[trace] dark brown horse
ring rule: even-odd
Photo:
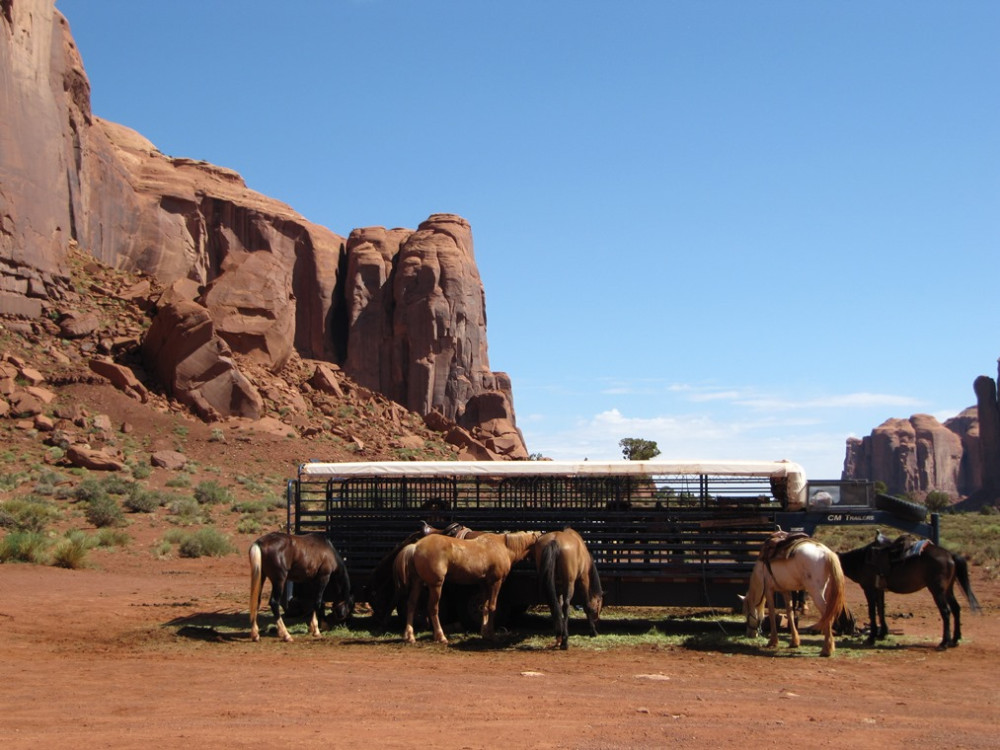
[[[980,611],[980,606],[970,587],[967,562],[964,558],[926,540],[914,547],[915,538],[904,535],[892,541],[878,531],[875,541],[863,547],[839,554],[841,565],[846,576],[861,586],[867,599],[870,627],[868,642],[872,646],[876,639],[885,638],[888,633],[885,617],[885,590],[906,595],[926,588],[930,591],[940,613],[943,625],[942,640],[938,646],[939,650],[957,646],[961,637],[961,608],[954,593],[954,583],[958,581],[973,611]],[[950,626],[950,619],[954,618],[954,632]]]
[[[448,644],[439,619],[439,607],[442,588],[446,580],[461,584],[479,584],[485,592],[480,633],[489,640],[494,635],[496,604],[500,589],[513,564],[527,557],[541,533],[535,531],[501,534],[485,533],[474,539],[458,539],[441,535],[427,535],[402,551],[406,556],[406,564],[397,569],[399,584],[409,586],[409,593],[404,640],[414,644],[413,619],[423,585],[428,589],[428,616],[437,642]]]
[[[555,646],[564,650],[568,648],[570,605],[577,587],[579,588],[591,635],[597,636],[597,626],[603,602],[603,592],[597,568],[581,536],[571,528],[567,527],[561,531],[546,533],[539,538],[534,547],[535,564],[539,574],[539,581],[548,601],[556,636]]]
[[[312,533],[298,536],[279,532],[272,532],[261,537],[252,544],[249,551],[251,574],[250,607],[251,639],[258,642],[260,636],[257,621],[264,579],[268,579],[271,584],[270,606],[275,618],[279,637],[288,642],[293,640],[282,620],[280,607],[287,609],[289,596],[286,587],[287,582],[300,583],[308,595],[305,599],[311,617],[309,631],[312,636],[319,636],[318,618],[324,619],[324,601],[331,601],[333,606],[329,623],[334,624],[347,620],[353,609],[349,576],[342,559],[328,538],[323,533]]]

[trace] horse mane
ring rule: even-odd
[[[596,564],[591,556],[589,567],[589,576],[590,596],[603,596],[603,590]]]

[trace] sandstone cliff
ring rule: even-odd
[[[985,504],[1000,505],[1000,406],[996,380],[984,375],[976,378],[973,385],[978,403],[942,424],[929,415],[915,415],[907,419],[889,419],[862,439],[848,438],[843,475],[845,479],[866,479],[884,481],[890,493],[920,496],[934,490],[946,492],[954,498],[965,498],[962,508],[975,509]]]
[[[248,189],[239,174],[204,162],[166,156],[133,130],[97,118],[90,112],[90,85],[67,24],[50,0],[5,0],[0,18],[0,94],[5,105],[0,127],[0,313],[38,319],[65,297],[66,260],[71,241],[114,269],[146,273],[171,288],[172,304],[195,303],[199,309],[174,310],[155,328],[157,343],[144,346],[148,366],[169,390],[194,381],[203,389],[183,399],[205,414],[252,413],[257,399],[234,372],[228,380],[242,395],[235,413],[227,400],[234,390],[212,387],[219,367],[234,367],[229,350],[272,370],[281,370],[292,354],[338,364],[360,383],[421,414],[431,416],[443,430],[461,429],[465,443],[480,457],[528,457],[516,424],[509,378],[488,368],[484,293],[474,259],[471,228],[463,218],[446,214],[432,216],[415,230],[370,228],[351,231],[350,240],[308,221],[286,205]],[[181,374],[165,352],[196,352],[200,375]],[[183,330],[204,332],[206,321],[217,340],[206,348],[201,340],[185,343],[174,340]],[[203,321],[187,329],[164,331],[165,325]],[[487,396],[491,409],[478,405]]]

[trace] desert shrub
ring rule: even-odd
[[[192,497],[178,497],[169,503],[167,507],[169,514],[174,522],[186,525],[204,522],[208,517],[201,505]]]
[[[0,473],[0,490],[5,490],[9,491],[15,489],[25,482],[29,481],[29,475],[25,472],[4,472]]]
[[[49,559],[48,550],[51,542],[44,534],[33,531],[12,531],[0,540],[0,562],[26,562],[38,564],[47,564]]]
[[[264,528],[263,520],[260,516],[250,515],[244,515],[238,520],[236,527],[237,532],[243,534],[259,534]]]
[[[92,546],[102,548],[124,547],[128,546],[131,541],[131,537],[124,529],[107,527],[99,529],[91,538]]]
[[[209,440],[211,442],[219,442],[223,443],[226,442],[225,434],[222,428],[213,428]]]
[[[148,479],[152,472],[151,466],[148,463],[140,461],[137,461],[128,463],[133,478],[138,480],[141,479]]]
[[[169,478],[165,483],[165,486],[173,488],[185,488],[190,487],[190,477],[183,475],[178,475]]]
[[[32,532],[42,532],[49,524],[60,516],[59,508],[49,501],[37,496],[31,496],[10,498],[0,506],[0,527],[6,528],[17,531]]]
[[[101,480],[101,485],[108,494],[123,496],[134,492],[137,484],[134,480],[129,480],[119,476],[111,475]]]
[[[245,500],[234,502],[231,507],[232,511],[237,513],[249,515],[261,515],[268,510],[268,506],[263,501],[255,500]]]
[[[198,484],[194,491],[194,496],[198,503],[204,505],[212,505],[229,502],[233,499],[228,489],[222,486],[213,480],[207,480]]]
[[[185,536],[179,545],[178,552],[181,557],[196,558],[208,556],[213,557],[220,557],[236,551],[228,537],[212,527],[204,527]]]
[[[86,566],[88,552],[92,545],[92,541],[83,533],[78,531],[74,533],[70,533],[56,544],[51,554],[52,564],[58,567],[73,569],[78,569]]]
[[[107,497],[108,493],[97,479],[89,477],[81,481],[73,490],[73,497],[80,502],[88,503],[95,499]]]
[[[147,490],[142,488],[138,485],[134,485],[128,497],[124,499],[123,504],[124,508],[132,512],[143,513],[151,513],[166,503],[166,498],[159,492],[155,490]]]
[[[83,514],[89,522],[98,528],[120,526],[125,524],[124,512],[118,502],[108,494],[104,493],[88,501]]]

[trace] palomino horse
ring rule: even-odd
[[[257,615],[262,595],[263,579],[267,578],[271,584],[270,606],[276,620],[279,638],[287,642],[293,641],[282,620],[279,606],[288,609],[287,582],[303,583],[312,598],[307,600],[311,615],[309,631],[312,636],[319,636],[318,617],[323,618],[325,600],[333,602],[330,624],[341,623],[349,617],[353,608],[348,572],[340,556],[328,538],[323,533],[312,533],[298,536],[280,532],[272,532],[261,537],[252,544],[249,551],[251,574],[250,607],[251,640],[259,642]]]
[[[808,538],[797,539],[772,559],[758,558],[751,574],[748,592],[742,599],[748,637],[752,637],[759,632],[765,600],[767,604],[770,626],[770,638],[767,648],[777,647],[778,637],[774,597],[776,592],[781,592],[787,604],[791,648],[799,647],[800,640],[791,605],[792,600],[790,592],[803,589],[809,592],[821,618],[816,626],[824,638],[821,656],[832,656],[836,648],[832,632],[833,623],[844,608],[844,576],[837,554],[819,542]]]
[[[846,576],[860,585],[864,591],[868,606],[870,628],[867,641],[870,645],[889,634],[885,619],[885,590],[906,595],[926,588],[930,591],[939,610],[943,625],[942,640],[938,646],[939,650],[957,646],[961,637],[960,613],[961,608],[954,593],[954,583],[958,581],[973,611],[980,611],[979,603],[971,589],[967,563],[964,558],[930,542],[903,535],[892,541],[878,532],[875,541],[863,547],[839,554],[841,563]],[[949,613],[954,619],[954,633],[951,632]]]
[[[597,625],[602,607],[603,593],[597,568],[581,536],[568,526],[561,531],[546,533],[539,538],[534,547],[534,556],[540,584],[548,600],[556,636],[555,646],[564,650],[568,648],[568,627],[571,601],[578,585],[582,595],[582,601],[592,637],[597,635]]]
[[[396,570],[400,584],[409,585],[409,592],[404,640],[414,644],[413,621],[422,586],[426,585],[429,591],[428,602],[428,615],[433,629],[435,641],[446,644],[447,640],[439,619],[439,608],[442,588],[445,580],[461,584],[481,584],[485,595],[480,633],[485,638],[493,638],[497,599],[501,586],[515,563],[527,557],[540,535],[537,531],[501,534],[485,533],[474,539],[458,539],[441,535],[428,535],[402,550],[406,565],[401,564]]]

